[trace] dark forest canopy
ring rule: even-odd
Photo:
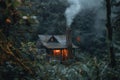
[[[64,14],[67,7],[69,7],[69,5],[66,0],[46,0],[24,1],[25,0],[17,2],[9,1],[5,1],[1,0],[1,11],[3,12],[0,16],[1,17],[0,20],[1,28],[6,35],[6,36],[10,35],[14,35],[11,37],[16,37],[17,42],[18,41],[22,41],[27,40],[29,41],[38,39],[38,34],[65,34],[66,32],[66,21],[65,14]],[[71,25],[73,38],[73,42],[82,48],[88,50],[93,51],[92,53],[94,52],[92,47],[94,47],[98,46],[102,48],[105,48],[106,30],[106,10],[105,1],[103,0],[101,0],[95,4],[94,5],[94,0],[91,0],[91,4],[87,4],[90,2],[88,1],[83,1],[82,3],[83,8],[79,12],[73,20],[72,24]],[[114,38],[118,40],[119,40],[118,36],[119,32],[119,1],[115,0],[117,1],[113,0],[115,1],[111,1],[112,5],[112,25],[114,29],[114,34],[116,34]],[[81,40],[79,44],[76,39],[78,35],[79,36]],[[22,19],[25,17],[27,17],[27,19]],[[6,23],[5,21],[7,21],[7,25]],[[101,46],[105,45],[104,46],[104,47]]]
[[[69,80],[73,79],[78,80],[80,79],[85,80],[103,80],[101,79],[110,80],[119,80],[120,78],[119,76],[120,58],[119,54],[120,50],[120,36],[119,38],[120,32],[120,0],[68,0],[72,2],[77,1],[82,4],[76,4],[81,6],[80,11],[74,17],[70,26],[72,30],[72,42],[79,47],[78,48],[77,56],[75,56],[75,61],[69,63],[69,60],[66,65],[52,62],[46,62],[46,54],[38,54],[38,48],[36,47],[36,43],[38,39],[38,35],[66,35],[67,21],[65,13],[66,9],[76,3],[70,3],[66,0],[0,0],[0,75],[0,80],[8,80],[9,77],[12,80],[17,80],[21,79],[28,80],[34,80],[38,79],[43,80],[60,80]],[[109,64],[111,62],[115,64]],[[108,66],[112,65],[112,68]],[[111,56],[111,52],[112,54],[114,56]],[[74,8],[72,11],[74,12]]]

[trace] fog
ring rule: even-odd
[[[94,9],[96,13],[95,18],[95,22],[94,27],[96,30],[95,29],[95,34],[98,36],[102,36],[103,32],[105,29],[105,24],[104,26],[105,22],[105,18],[106,12],[105,14],[105,9],[102,2],[104,1],[102,0],[67,0],[69,5],[66,9],[65,14],[67,24],[66,22],[66,24],[69,28],[72,23],[75,17],[76,19],[77,15],[77,13],[78,15],[81,11],[87,9],[85,10],[90,9]]]

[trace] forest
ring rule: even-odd
[[[0,80],[120,80],[120,36],[119,38],[120,32],[120,0],[0,0]],[[45,39],[48,42],[41,41]]]

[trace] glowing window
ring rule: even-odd
[[[60,55],[61,51],[59,50],[53,50],[54,55]]]
[[[62,56],[64,57],[68,57],[68,50],[67,49],[63,49],[62,52]]]

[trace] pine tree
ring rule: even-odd
[[[113,29],[111,25],[111,0],[106,0],[106,7],[107,15],[106,13],[107,19],[106,27],[107,29],[108,43],[108,50],[110,58],[110,65],[111,67],[115,67],[116,63],[115,56],[113,49]]]

